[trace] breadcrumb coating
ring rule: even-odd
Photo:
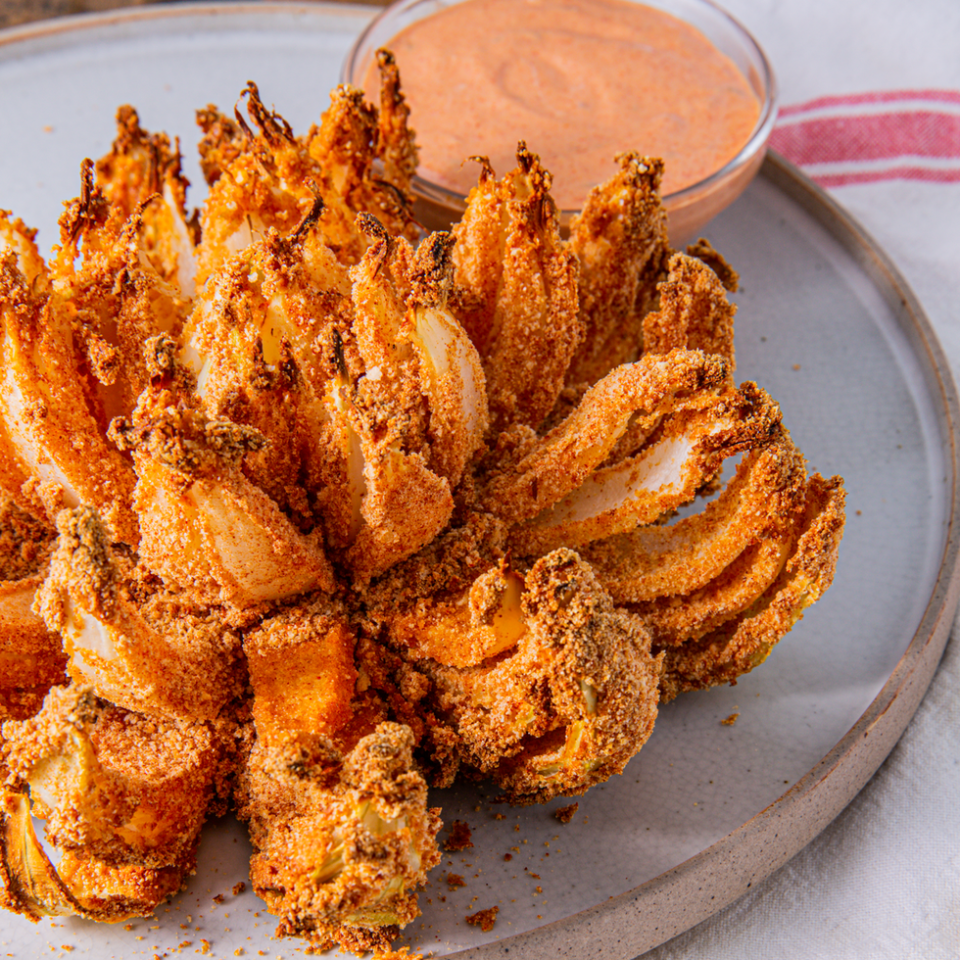
[[[664,162],[628,151],[615,158],[621,168],[613,178],[591,190],[580,213],[570,223],[570,247],[580,266],[579,309],[586,333],[566,373],[567,384],[596,383],[620,364],[635,361],[645,349],[643,319],[657,303],[657,284],[670,251],[665,214],[659,197]]]
[[[417,892],[438,860],[439,811],[429,806],[428,788],[486,776],[516,805],[578,794],[620,772],[651,735],[660,701],[737,678],[757,665],[832,582],[844,520],[842,480],[810,475],[773,399],[757,383],[733,381],[736,272],[705,239],[679,253],[670,249],[659,192],[662,161],[625,152],[562,238],[548,171],[522,142],[515,169],[500,181],[484,158],[462,222],[424,238],[411,213],[417,150],[393,55],[379,50],[380,107],[350,86],[337,87],[317,124],[301,135],[248,83],[231,118],[211,104],[199,112],[201,167],[210,189],[201,213],[189,215],[178,143],[143,129],[133,107],[121,106],[110,152],[81,166],[80,191],[61,217],[61,244],[45,264],[29,227],[0,210],[0,720],[0,904],[32,918],[64,914],[111,921],[149,913],[193,871],[201,823],[232,801],[251,832],[251,886],[278,921],[278,934],[306,937],[313,946],[390,954],[390,941],[419,914]],[[36,815],[61,856],[55,868],[33,829]],[[699,497],[714,497],[697,513],[674,515]],[[724,461],[743,455],[733,479],[722,479]],[[468,918],[486,930],[495,907]]]
[[[461,310],[458,317],[476,346],[484,367],[492,426],[500,432],[516,422],[536,428],[549,414],[563,386],[565,373],[584,334],[578,309],[578,261],[560,239],[558,212],[550,196],[551,176],[522,141],[517,149],[517,168],[498,182],[486,158],[481,158],[480,182],[467,198],[467,209],[453,232],[456,242],[453,254],[456,284],[463,289],[464,301],[477,304],[470,310]]]
[[[194,868],[200,829],[212,805],[228,759],[228,728],[138,715],[98,699],[88,688],[52,688],[38,716],[24,721],[6,721],[3,725],[3,789],[2,856],[6,904],[33,919],[50,912],[75,912],[97,919],[117,920],[150,913],[163,898],[176,891]],[[24,809],[45,821],[46,840],[65,854],[60,868],[55,869],[37,844]],[[50,887],[44,900],[33,895],[45,886]],[[48,897],[59,891],[61,903],[50,903]]]

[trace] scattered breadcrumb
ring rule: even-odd
[[[488,932],[493,929],[499,909],[498,905],[482,910],[474,914],[464,917],[467,923],[475,926],[479,926],[483,932]]]
[[[447,874],[445,879],[447,884],[450,889],[456,889],[465,886],[465,880],[461,875],[451,872]]]
[[[456,820],[452,820],[450,827],[450,832],[443,846],[444,851],[455,852],[473,848],[474,845],[471,838],[471,830],[468,824],[462,821]]]
[[[233,896],[238,896],[245,892],[246,888],[245,882],[241,881],[236,883],[232,889]]]
[[[733,726],[736,722],[739,717],[739,712],[733,712],[728,716],[724,719],[720,721],[722,725]]]
[[[553,816],[559,821],[564,824],[569,823],[577,812],[579,805],[577,801],[572,804],[558,808],[553,812]]]

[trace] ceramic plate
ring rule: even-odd
[[[583,796],[573,820],[563,826],[551,814],[560,803],[520,810],[494,804],[492,789],[468,785],[433,795],[448,821],[460,818],[471,826],[474,848],[445,858],[421,899],[424,913],[400,941],[421,950],[467,957],[632,957],[704,919],[774,870],[815,836],[860,789],[891,748],[913,713],[937,665],[956,604],[957,410],[946,364],[920,308],[891,264],[851,220],[794,169],[770,160],[746,194],[707,229],[708,236],[742,274],[737,331],[738,377],[756,380],[781,402],[785,421],[815,470],[846,477],[849,522],[834,586],[757,671],[733,686],[685,696],[663,708],[653,736],[623,774]],[[42,250],[54,243],[62,201],[78,194],[80,161],[109,150],[117,105],[137,106],[144,127],[180,136],[191,181],[202,182],[194,155],[194,110],[212,102],[229,111],[249,78],[299,132],[319,117],[348,47],[372,14],[369,8],[330,4],[234,4],[164,6],[109,15],[58,20],[0,34],[0,88],[3,92],[4,132],[0,161],[0,204],[38,228]],[[130,958],[177,953],[285,957],[302,952],[302,944],[271,939],[275,924],[249,890],[240,891],[250,850],[241,827],[226,820],[205,829],[200,871],[183,893],[151,918],[114,928],[71,919],[33,925],[14,915],[0,915],[0,954]],[[464,923],[464,915],[497,905],[500,915],[489,934]],[[451,872],[465,881],[459,888],[445,882]]]

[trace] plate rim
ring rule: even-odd
[[[58,16],[0,29],[0,49],[10,44],[134,22],[185,18],[191,16],[226,17],[240,15],[314,14],[364,16],[372,19],[381,6],[348,0],[306,0],[302,2],[281,1],[266,3],[262,0],[230,0],[224,3],[213,0],[148,0],[147,6],[119,7],[113,10],[88,12]]]
[[[852,727],[830,751],[780,797],[724,837],[669,870],[602,903],[525,932],[446,954],[464,960],[535,958],[550,953],[560,958],[604,956],[610,960],[629,960],[686,931],[728,906],[806,847],[864,787],[894,747],[922,701],[944,652],[960,600],[960,406],[953,374],[932,325],[916,295],[891,258],[855,218],[797,167],[770,149],[759,174],[806,212],[852,256],[890,307],[899,329],[908,335],[914,355],[922,361],[923,374],[945,442],[944,461],[950,471],[947,517],[943,552],[933,589],[913,637],[884,685]],[[204,16],[308,14],[375,16],[378,7],[347,0],[316,2],[215,2],[193,0],[50,18],[0,30],[0,55],[9,45],[130,23]]]

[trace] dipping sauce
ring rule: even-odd
[[[471,155],[487,155],[499,177],[514,169],[517,140],[523,139],[553,174],[553,197],[561,209],[579,209],[590,188],[615,173],[614,155],[628,149],[665,159],[664,196],[701,181],[732,159],[751,137],[760,113],[760,102],[741,71],[696,28],[662,11],[626,0],[465,0],[411,24],[385,44],[395,54],[420,152],[420,177],[464,195],[477,183],[477,165],[463,161]],[[378,89],[376,66],[371,66],[364,83],[367,91]]]

